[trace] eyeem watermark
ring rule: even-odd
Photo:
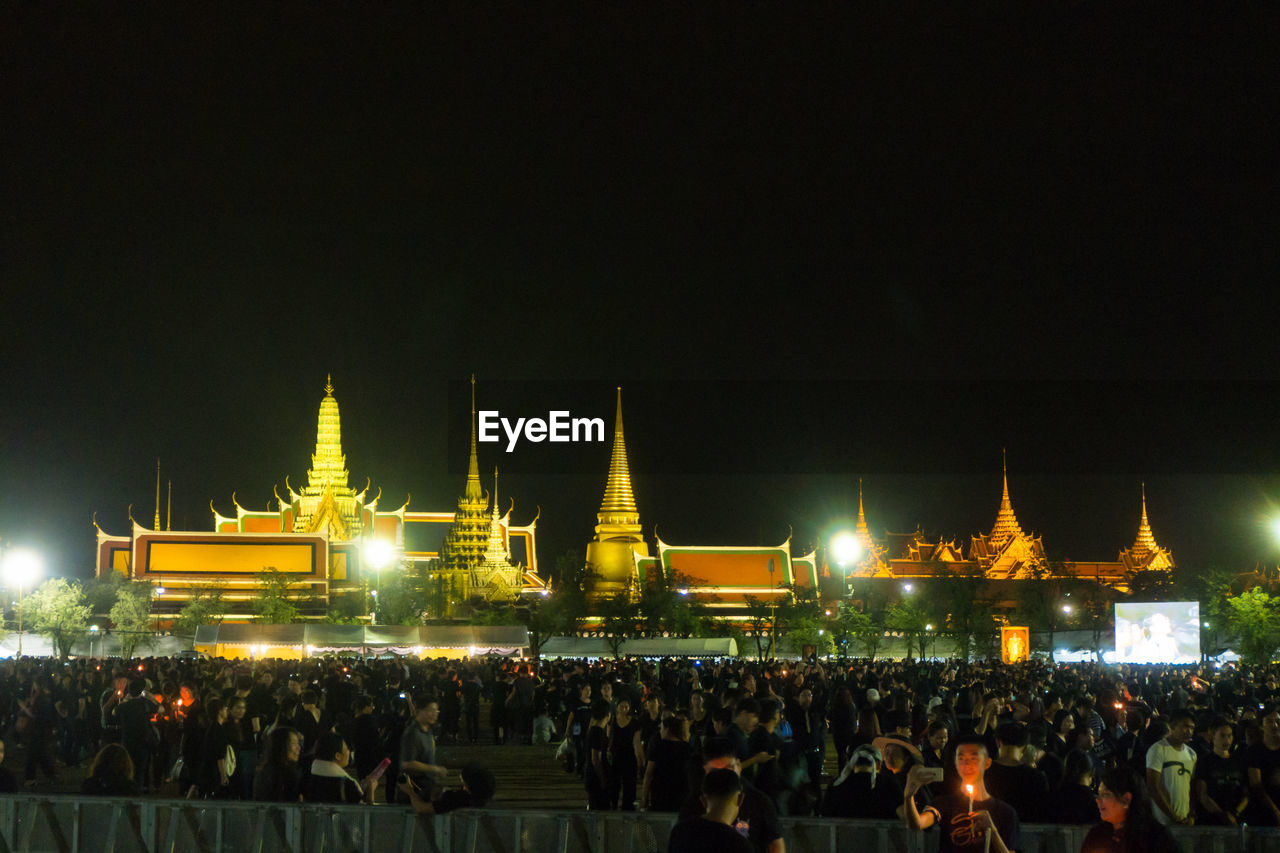
[[[480,410],[478,414],[478,441],[486,443],[497,443],[503,439],[498,432],[499,426],[507,439],[506,452],[511,452],[522,436],[527,441],[538,443],[545,441],[565,443],[572,442],[603,442],[605,433],[603,418],[572,418],[568,411],[550,411],[546,420],[539,418],[518,418],[513,422],[495,410]]]

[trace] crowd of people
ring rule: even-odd
[[[1280,826],[1280,687],[1274,671],[1236,669],[940,662],[776,662],[667,660],[539,661],[495,657],[466,660],[369,660],[239,661],[155,658],[132,662],[28,659],[0,663],[0,705],[7,739],[23,743],[27,786],[66,767],[92,762],[84,794],[153,793],[215,799],[404,804],[426,814],[485,804],[496,795],[493,773],[470,763],[450,791],[436,743],[552,744],[565,769],[579,775],[588,809],[674,811],[683,822],[733,814],[731,826],[757,852],[781,850],[780,815],[891,819],[919,828],[945,826],[946,849],[1016,849],[1020,824],[1054,822],[1097,826],[1092,849],[1132,849],[1133,827],[1142,824],[1144,845],[1164,843],[1160,828],[1175,824]],[[710,838],[717,830],[697,824],[672,835],[672,850]],[[0,790],[16,790],[20,781],[0,772]]]

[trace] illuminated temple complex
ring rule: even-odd
[[[968,543],[958,539],[931,539],[919,531],[873,536],[866,517],[861,482],[855,536],[861,547],[861,560],[846,569],[829,565],[818,553],[792,554],[791,537],[775,546],[669,544],[656,536],[653,554],[641,534],[640,519],[631,486],[619,401],[612,456],[594,540],[588,545],[588,566],[595,576],[595,591],[601,596],[624,594],[634,599],[642,589],[658,580],[694,597],[720,616],[742,618],[749,601],[778,602],[791,589],[817,589],[824,599],[844,598],[846,581],[866,579],[888,582],[954,576],[980,578],[993,584],[1001,601],[1013,590],[1012,583],[1046,577],[1052,572],[1098,583],[1124,593],[1131,579],[1141,572],[1167,572],[1175,566],[1170,553],[1158,545],[1148,520],[1144,487],[1140,521],[1134,546],[1121,550],[1115,561],[1066,561],[1050,566],[1040,536],[1025,531],[1017,518],[1010,495],[1007,466],[1003,469],[1001,498],[991,530],[970,536]]]
[[[358,491],[350,486],[346,457],[342,451],[340,413],[329,381],[319,407],[315,447],[305,486],[295,490],[285,478],[285,498],[276,490],[276,508],[245,509],[232,494],[235,515],[225,516],[212,507],[212,532],[160,530],[158,507],[154,528],[142,527],[130,513],[131,531],[128,536],[112,535],[97,527],[96,569],[99,576],[113,571],[132,579],[152,582],[164,589],[163,610],[173,610],[203,587],[220,586],[227,601],[246,603],[260,587],[259,575],[269,567],[286,576],[298,597],[324,607],[336,595],[361,595],[377,582],[377,572],[411,569],[417,564],[429,564],[441,574],[442,587],[454,609],[476,597],[500,602],[547,587],[538,574],[535,534],[537,518],[520,527],[511,522],[511,506],[505,513],[481,491],[476,450],[473,377],[470,458],[466,484],[455,511],[410,511],[408,499],[394,510],[381,508],[381,491],[370,498],[368,482]],[[387,566],[373,566],[368,545],[381,542],[390,556]]]
[[[1003,478],[1003,490],[995,522],[990,532],[972,535],[967,553],[956,539],[929,539],[918,529],[911,533],[886,533],[883,541],[873,538],[866,523],[860,486],[857,537],[862,547],[862,559],[847,571],[848,578],[923,579],[945,575],[979,577],[991,581],[1016,581],[1044,577],[1050,570],[1040,537],[1024,532],[1015,515],[1010,497],[1006,467]],[[1170,553],[1157,544],[1148,519],[1144,486],[1142,491],[1141,516],[1134,546],[1121,550],[1115,561],[1062,561],[1057,568],[1066,575],[1103,584],[1120,591],[1127,591],[1129,582],[1138,572],[1169,572],[1175,565]],[[825,565],[822,572],[829,576],[842,571]]]

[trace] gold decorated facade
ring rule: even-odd
[[[116,572],[126,577],[152,582],[166,591],[157,606],[171,612],[202,588],[222,588],[226,601],[248,603],[259,587],[258,575],[271,568],[288,579],[293,593],[313,610],[326,608],[333,595],[363,595],[379,581],[378,574],[445,559],[446,549],[464,541],[471,558],[466,581],[455,594],[469,596],[477,589],[487,596],[510,598],[547,588],[537,571],[536,518],[520,527],[480,495],[473,431],[471,468],[466,489],[456,511],[410,511],[408,498],[395,510],[380,510],[381,491],[370,499],[368,482],[360,492],[350,487],[346,455],[342,452],[340,412],[330,379],[319,407],[315,444],[305,486],[296,490],[285,480],[286,499],[275,489],[276,507],[259,510],[244,508],[233,493],[234,515],[224,515],[211,505],[214,531],[172,531],[142,527],[130,516],[132,530],[128,536],[112,535],[97,527],[97,574]],[[388,566],[373,566],[366,555],[375,541],[393,556]],[[472,570],[500,551],[506,568],[491,563],[482,582],[473,582]]]

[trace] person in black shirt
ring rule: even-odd
[[[1097,800],[1102,822],[1092,828],[1085,838],[1080,853],[1180,853],[1178,846],[1167,827],[1155,820],[1144,782],[1140,776],[1127,768],[1118,768],[1107,773],[1100,781]]]
[[[740,832],[744,832],[755,853],[785,853],[785,844],[775,806],[767,797],[747,781],[742,780],[743,798],[735,825]],[[719,736],[706,740],[703,750],[703,763],[695,785],[691,785],[696,791],[701,789],[702,775],[720,769],[730,769],[741,776],[741,765],[735,754],[733,745],[727,738]],[[705,808],[699,798],[695,797],[686,802],[680,813],[680,821],[696,818],[704,814]]]
[[[351,760],[351,752],[342,736],[335,733],[328,733],[321,736],[316,746],[315,757],[311,764],[310,772],[302,786],[303,801],[344,804],[362,803],[373,804],[378,781],[369,782],[366,788],[348,772]]]
[[[737,828],[737,819],[744,796],[741,778],[732,769],[717,769],[707,773],[703,778],[701,800],[705,810],[702,816],[680,821],[672,829],[668,843],[668,853],[705,853],[712,851],[727,853],[753,853],[753,846]]]
[[[1207,729],[1211,750],[1200,757],[1196,764],[1192,781],[1193,804],[1197,812],[1197,824],[1235,826],[1248,804],[1248,776],[1243,755],[1231,751],[1234,735],[1232,726],[1225,717],[1212,718]]]
[[[82,783],[80,795],[92,796],[136,797],[139,793],[134,778],[134,766],[128,751],[119,744],[107,744],[99,752],[93,761],[90,774]]]
[[[1046,775],[1035,768],[1022,763],[1023,754],[1028,745],[1028,731],[1021,723],[1007,722],[999,725],[996,731],[998,756],[985,773],[984,781],[988,791],[995,797],[1011,806],[1017,813],[1020,822],[1038,822],[1047,803],[1049,790]]]
[[[1064,779],[1055,794],[1052,805],[1042,813],[1053,822],[1065,824],[1086,825],[1096,824],[1099,817],[1093,786],[1096,765],[1091,754],[1080,750],[1073,750],[1067,754],[1064,764]]]
[[[1262,741],[1246,750],[1246,760],[1250,791],[1246,815],[1251,826],[1280,826],[1280,709],[1269,705],[1262,713]]]
[[[855,749],[838,777],[829,786],[820,810],[823,817],[888,820],[897,818],[896,810],[902,799],[901,791],[892,780],[892,774],[882,771],[882,757],[878,749],[868,744]]]
[[[598,699],[591,705],[591,720],[584,742],[588,758],[584,776],[584,783],[588,798],[588,808],[592,810],[609,810],[607,757],[608,753],[608,743],[607,728],[610,717],[610,705],[605,699]]]
[[[18,784],[16,776],[9,769],[0,766],[0,794],[8,794],[17,793],[18,789]],[[0,740],[0,765],[4,763],[5,745],[3,740]]]
[[[984,784],[984,775],[991,762],[985,742],[981,737],[970,736],[959,740],[955,755],[955,762],[962,786],[961,791],[937,797],[921,814],[913,796],[924,785],[927,768],[915,768],[909,773],[903,799],[903,807],[907,828],[914,831],[935,826],[940,827],[939,853],[972,853],[987,849],[988,833],[990,841],[989,849],[1001,853],[1007,853],[1019,845],[1019,821],[1016,813],[1009,805],[989,795]]]

